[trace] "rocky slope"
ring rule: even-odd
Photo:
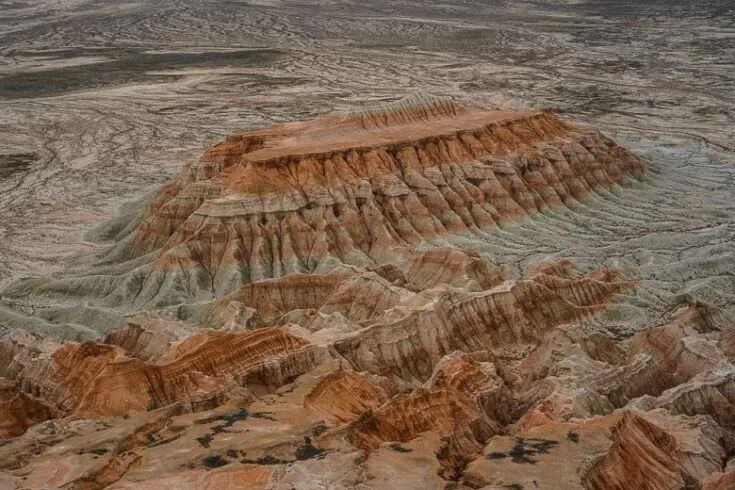
[[[452,102],[417,95],[391,105],[239,134],[212,148],[141,207],[109,224],[99,235],[115,241],[91,266],[78,267],[58,279],[24,279],[2,292],[20,306],[73,299],[90,303],[73,311],[52,307],[0,340],[0,488],[433,488],[728,489],[735,480],[735,325],[724,311],[685,296],[655,323],[613,329],[621,296],[635,300],[639,285],[629,271],[606,266],[579,272],[569,260],[549,260],[519,274],[470,248],[516,221],[574,208],[576,204],[645,178],[644,162],[594,130],[562,121],[548,111],[515,114],[462,107]],[[55,319],[80,336],[91,323],[102,334],[72,342],[48,326]]]

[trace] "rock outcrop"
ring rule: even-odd
[[[58,413],[50,404],[43,400],[32,396],[19,389],[16,382],[0,377],[0,437],[11,437],[23,434],[27,428],[37,423],[56,417]]]
[[[612,445],[608,452],[581,477],[586,489],[648,488],[660,489],[696,487],[711,474],[719,471],[725,453],[719,442],[722,436],[718,427],[709,419],[671,418],[664,414],[654,413],[651,420],[634,412],[625,412],[619,423],[612,430]]]
[[[265,390],[278,388],[315,367],[324,353],[306,340],[275,328],[265,328],[247,332],[235,333],[206,332],[189,337],[177,348],[177,357],[164,364],[153,364],[127,355],[123,349],[114,345],[91,341],[80,344],[69,343],[61,346],[48,357],[42,355],[32,342],[23,344],[13,336],[1,341],[9,351],[19,352],[0,366],[0,373],[7,377],[12,375],[20,387],[51,403],[60,411],[76,418],[83,417],[124,415],[136,411],[143,411],[182,402],[186,408],[195,411],[217,406],[227,399],[233,385]]]

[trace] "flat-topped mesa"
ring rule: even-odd
[[[78,293],[105,297],[106,303],[153,307],[220,297],[252,282],[297,273],[326,273],[342,265],[374,267],[389,263],[411,267],[417,247],[456,246],[473,237],[488,241],[487,231],[499,223],[550,207],[571,204],[584,196],[646,171],[642,160],[593,129],[564,123],[548,110],[518,113],[464,107],[454,102],[418,95],[393,103],[351,113],[332,113],[310,121],[289,123],[236,135],[206,151],[200,161],[187,167],[177,179],[165,186],[134,223],[130,223],[103,261],[106,265],[128,263],[91,272],[98,279],[53,287],[55,292],[72,288]],[[30,295],[36,286],[30,282],[17,289],[18,294]]]

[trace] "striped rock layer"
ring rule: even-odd
[[[513,113],[466,108],[453,103],[416,96],[394,104],[353,114],[332,114],[312,120],[238,134],[207,150],[199,161],[185,168],[179,177],[167,185],[116,237],[118,241],[92,278],[40,286],[31,282],[15,288],[19,295],[39,288],[51,292],[67,291],[99,297],[110,305],[161,306],[222,296],[245,284],[295,273],[324,273],[344,265],[373,267],[392,262],[402,264],[414,260],[416,247],[445,245],[462,238],[486,239],[484,232],[512,220],[556,206],[570,205],[588,195],[645,172],[644,162],[597,131],[564,122],[548,111]]]
[[[55,279],[29,279],[10,286],[2,295],[16,300],[61,297],[78,305],[34,318],[37,329],[15,330],[0,341],[0,484],[1,488],[307,488],[317,483],[325,488],[571,488],[593,490],[629,488],[731,488],[735,474],[735,392],[735,326],[718,308],[685,298],[655,325],[639,325],[636,333],[615,328],[617,296],[633,297],[638,283],[616,269],[604,267],[578,274],[571,262],[557,259],[517,273],[494,264],[486,245],[511,222],[564,207],[577,208],[579,200],[645,175],[642,160],[592,129],[561,121],[549,111],[510,113],[471,108],[421,95],[389,105],[242,133],[217,144],[130,216],[113,221],[103,234],[115,242],[92,267]],[[98,335],[85,339],[49,335],[53,318],[64,318],[68,332]]]

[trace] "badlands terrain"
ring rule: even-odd
[[[735,10],[729,1],[388,2],[0,0],[0,489],[266,488],[271,489],[735,489]]]

